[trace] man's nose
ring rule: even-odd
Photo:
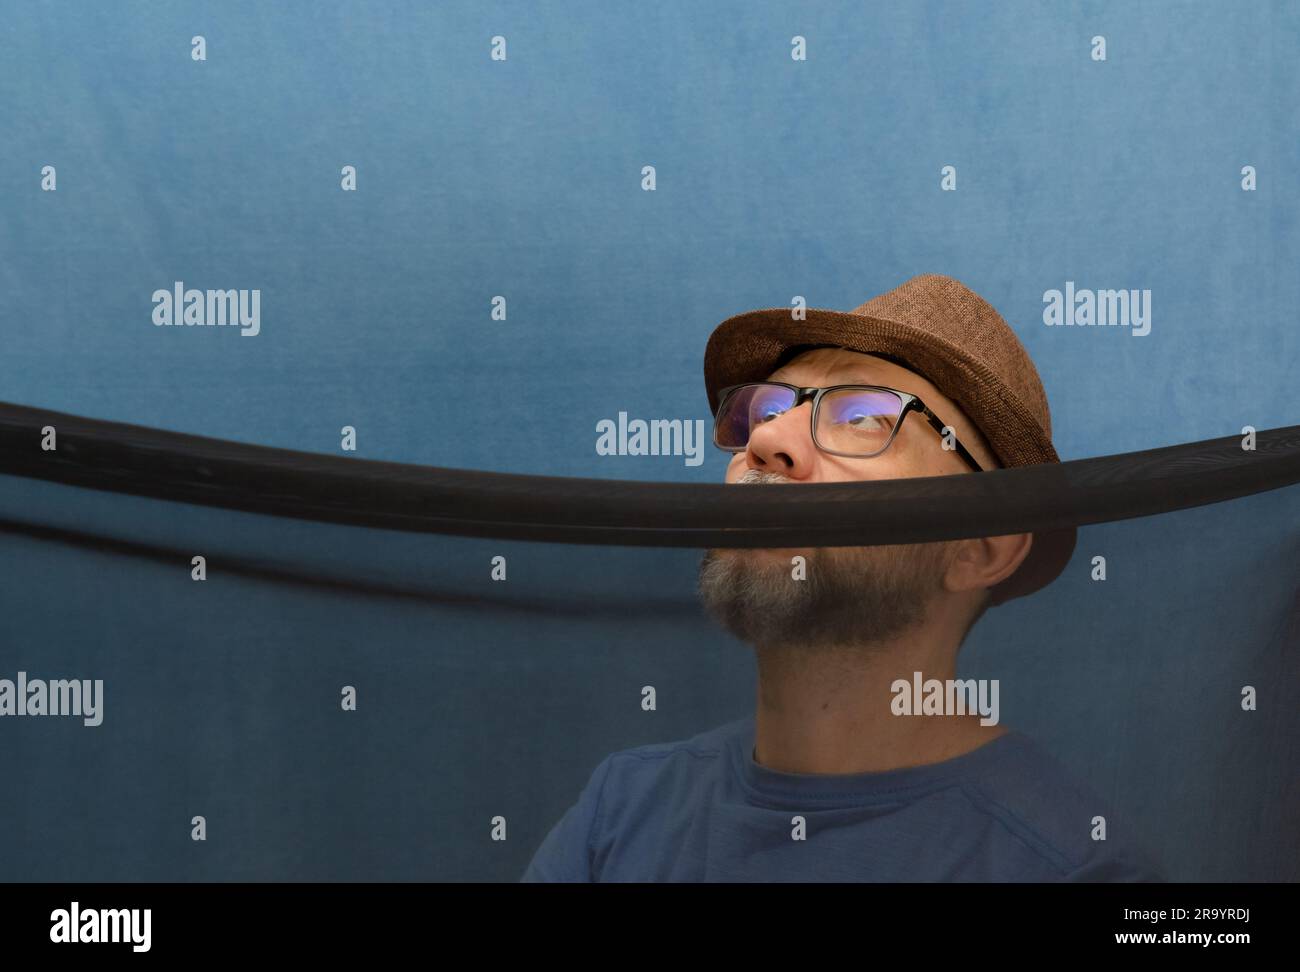
[[[751,431],[746,454],[746,463],[750,468],[781,472],[792,478],[799,478],[812,472],[816,450],[811,434],[810,418],[812,407],[811,402],[806,402],[785,412],[776,418],[758,425]]]

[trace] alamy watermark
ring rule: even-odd
[[[980,725],[993,725],[999,722],[999,683],[997,679],[947,679],[923,679],[922,672],[914,672],[911,681],[901,678],[891,683],[891,710],[894,715],[938,715],[943,716],[977,714],[981,716]]]
[[[69,909],[57,909],[51,913],[50,941],[56,943],[130,943],[134,952],[148,952],[151,946],[151,909],[82,909],[77,901],[72,901]]]
[[[1066,281],[1064,292],[1054,289],[1045,291],[1043,295],[1044,304],[1043,321],[1049,326],[1114,326],[1131,327],[1131,336],[1146,336],[1151,330],[1151,290],[1104,290],[1076,289],[1073,281]]]
[[[52,680],[28,679],[26,671],[18,671],[16,680],[0,679],[0,716],[68,716],[81,717],[86,726],[100,726],[103,718],[103,679],[58,679]]]
[[[596,429],[599,435],[596,444],[597,455],[620,455],[685,456],[685,466],[698,466],[702,464],[706,442],[705,424],[703,420],[655,419],[648,421],[640,419],[628,420],[627,412],[619,411],[617,423],[611,419],[603,419],[597,422]]]
[[[260,290],[210,290],[186,289],[182,281],[175,281],[172,290],[159,289],[153,292],[151,299],[155,306],[152,315],[152,322],[158,326],[184,325],[189,326],[233,326],[239,328],[243,336],[255,336],[260,333]]]

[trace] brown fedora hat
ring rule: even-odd
[[[1013,330],[992,306],[961,282],[944,275],[924,273],[848,312],[809,308],[798,321],[789,307],[754,310],[727,318],[715,328],[708,341],[704,359],[705,382],[711,411],[716,414],[720,389],[738,383],[764,379],[794,351],[804,346],[831,346],[891,358],[930,381],[978,427],[1003,467],[1061,462],[1051,440],[1051,422],[1048,401],[1035,366]],[[1076,543],[1076,528],[1035,533],[1031,550],[1018,570],[991,589],[993,605],[1033,592],[1053,581],[1067,565]]]

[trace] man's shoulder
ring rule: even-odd
[[[1142,841],[1127,818],[1119,817],[1110,802],[1100,796],[1081,776],[1029,736],[1014,731],[1006,758],[996,761],[985,774],[964,781],[963,787],[971,801],[1045,861],[1064,880],[1091,881],[1163,881],[1158,866],[1142,848]]]
[[[588,881],[646,874],[638,855],[652,857],[664,844],[664,834],[672,832],[672,820],[689,819],[701,802],[717,792],[716,782],[727,769],[727,747],[743,737],[747,720],[741,719],[678,741],[646,744],[612,752],[598,763],[576,801],[547,834],[521,881]],[[632,870],[609,870],[610,855],[619,849],[625,858],[631,853]],[[628,850],[637,839],[641,841],[640,849]]]
[[[642,799],[660,802],[673,790],[692,790],[709,777],[728,772],[729,751],[741,744],[752,723],[752,718],[741,718],[685,738],[672,741],[645,744],[612,752],[602,762],[592,777],[600,779],[604,802],[607,807],[611,802],[634,803]]]
[[[690,737],[666,742],[656,742],[619,750],[609,754],[605,761],[611,764],[610,773],[653,773],[657,767],[678,764],[689,766],[694,762],[711,763],[721,759],[730,748],[738,744],[752,723],[751,718],[742,718],[704,731]]]

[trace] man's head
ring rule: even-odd
[[[753,645],[799,645],[810,649],[867,646],[886,642],[924,624],[935,628],[935,636],[958,645],[989,603],[989,589],[1018,569],[1032,547],[1030,534],[920,544],[854,547],[709,550],[701,564],[700,593],[707,610],[732,633]],[[753,428],[746,448],[733,456],[725,477],[729,484],[773,485],[932,476],[972,472],[954,449],[944,449],[942,436],[916,412],[906,416],[886,451],[868,458],[835,455],[821,450],[813,439],[811,402],[805,402]],[[884,386],[918,396],[986,470],[1002,465],[971,419],[931,382],[896,359],[830,347],[796,351],[765,377],[805,388],[855,383]],[[806,576],[800,579],[795,556],[805,557]]]
[[[721,322],[710,335],[704,354],[704,378],[710,406],[717,414],[725,388],[764,379],[812,346],[828,346],[855,352],[896,365],[923,381],[919,387],[936,390],[927,401],[938,414],[937,402],[955,405],[959,446],[977,432],[976,446],[995,455],[1001,468],[1037,465],[1048,467],[1035,478],[1035,489],[1070,488],[1070,477],[1053,472],[1061,463],[1052,441],[1052,423],[1047,397],[1033,361],[1015,333],[994,307],[957,279],[927,272],[916,276],[848,311],[813,308],[768,308],[743,312]],[[1067,527],[1035,531],[1030,550],[1018,569],[990,589],[992,606],[1040,590],[1063,572],[1075,548],[1076,529]],[[1015,509],[1016,478],[997,475],[990,488],[1007,487],[1009,508]],[[895,462],[883,453],[864,477],[875,477]],[[843,478],[845,471],[836,465],[809,475]],[[946,454],[947,459],[966,458],[960,451]],[[911,413],[906,425],[923,418]],[[736,445],[736,435],[728,434],[729,446]],[[846,451],[827,445],[832,453]],[[935,423],[949,420],[942,414]]]

